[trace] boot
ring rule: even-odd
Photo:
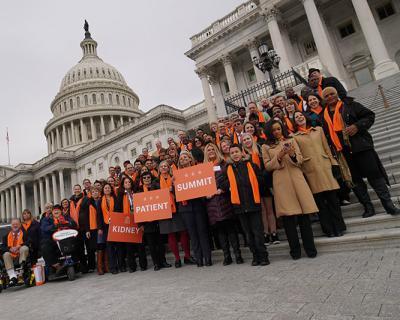
[[[235,254],[235,258],[236,264],[243,264],[244,262],[243,258],[242,257],[240,252],[237,254]]]
[[[256,254],[254,252],[253,255],[253,259],[251,265],[254,266],[258,266],[259,264],[259,262]]]
[[[369,182],[378,196],[387,214],[393,215],[397,215],[400,214],[400,209],[396,207],[391,199],[391,196],[384,178],[379,178],[381,179],[376,179],[369,181]]]
[[[359,201],[364,207],[365,210],[361,217],[366,218],[371,217],[376,214],[370,198],[368,192],[367,186],[363,180],[361,180],[352,189]]]
[[[104,250],[98,250],[97,253],[97,271],[98,275],[104,275]]]
[[[109,267],[109,263],[107,251],[103,250],[104,268],[104,273],[109,273],[110,271]]]
[[[370,202],[368,202],[364,204],[363,203],[365,211],[364,212],[362,215],[363,218],[368,218],[374,216],[376,213],[372,203]]]
[[[226,266],[232,264],[233,260],[232,262],[232,258],[230,252],[228,251],[229,252],[224,252],[224,255],[223,266]]]

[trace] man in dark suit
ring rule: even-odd
[[[322,90],[326,88],[327,87],[331,87],[335,88],[338,93],[339,98],[342,100],[347,96],[347,92],[343,85],[342,84],[337,78],[333,77],[323,77],[319,69],[314,68],[310,68],[312,69],[309,69],[309,83],[310,87],[314,89],[315,93],[318,93],[321,98],[322,96]]]

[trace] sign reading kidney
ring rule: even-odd
[[[134,194],[134,220],[136,223],[145,222],[168,219],[172,219],[172,213],[170,199],[170,194],[168,189],[161,189],[139,193]]]
[[[215,194],[217,190],[216,182],[214,172],[214,165],[211,163],[205,163],[173,171],[175,181],[174,183],[175,187],[175,191],[176,201],[184,201],[200,197],[211,196]]]
[[[139,228],[139,226],[135,223],[132,215],[126,215],[122,213],[115,212],[111,212],[110,217],[110,221],[107,241],[118,242],[142,243],[143,233],[143,228]]]

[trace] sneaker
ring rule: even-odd
[[[270,237],[270,235],[266,233],[264,233],[264,242],[266,246],[267,244],[267,246],[271,244],[272,243]]]
[[[272,244],[277,245],[275,244],[280,244],[280,241],[277,233],[273,233],[272,235],[271,233],[271,240]]]

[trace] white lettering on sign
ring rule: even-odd
[[[141,213],[152,212],[162,210],[166,210],[168,202],[162,202],[164,203],[150,204],[140,206],[136,206],[136,213]]]
[[[118,226],[113,226],[112,231],[115,233],[124,233],[133,234],[137,234],[139,233],[139,229],[138,227],[134,227]]]
[[[179,191],[192,189],[209,185],[211,185],[212,181],[212,177],[207,177],[205,178],[196,180],[188,182],[177,184],[177,190]]]

